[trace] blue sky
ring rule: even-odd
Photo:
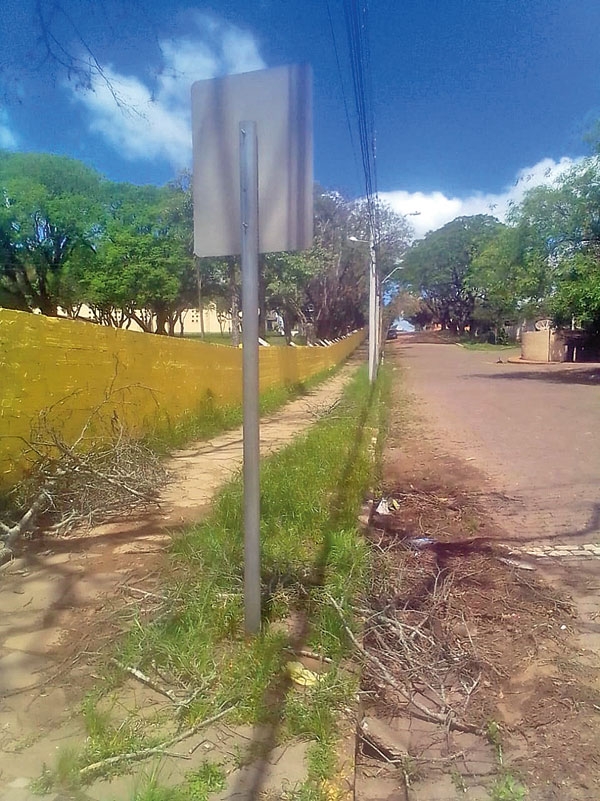
[[[600,114],[600,2],[591,0],[368,0],[379,190],[397,210],[411,214],[418,235],[463,213],[493,212],[502,217],[508,202],[536,183],[548,180],[586,152],[583,132]],[[79,86],[75,76],[44,54],[45,45],[33,18],[34,0],[3,0],[0,12],[0,147],[63,153],[82,159],[113,179],[137,182],[164,182],[190,163],[189,91],[192,80],[307,60],[314,69],[315,178],[327,187],[358,195],[363,186],[349,137],[326,0],[216,0],[211,5],[149,0],[40,0],[47,15],[46,41],[56,52],[89,59],[88,44],[109,83],[96,74],[90,88]],[[329,0],[352,124],[356,132],[342,0]]]

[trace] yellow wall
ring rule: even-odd
[[[69,442],[78,436],[91,414],[94,421],[88,433],[92,436],[107,429],[117,420],[134,433],[143,433],[167,419],[174,419],[197,407],[209,393],[225,405],[241,402],[241,349],[103,327],[80,321],[71,321],[0,309],[0,484],[8,484],[27,463],[24,440],[30,438],[32,430],[41,426],[60,431]],[[271,347],[260,349],[260,391],[279,385],[299,382],[340,362],[352,352],[364,337],[364,332],[358,332],[326,348]]]

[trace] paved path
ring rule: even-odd
[[[0,586],[3,614],[0,627],[0,801],[32,801],[35,797],[28,788],[30,780],[39,775],[42,763],[53,765],[58,747],[67,744],[80,747],[85,735],[71,715],[79,700],[77,687],[89,684],[89,653],[101,649],[104,632],[96,627],[104,616],[105,601],[157,573],[174,528],[203,517],[219,489],[240,470],[242,463],[242,429],[237,429],[175,453],[166,463],[172,479],[161,493],[160,508],[74,534],[66,538],[49,538],[42,547],[26,549],[24,555],[0,568]],[[365,357],[363,347],[331,378],[261,422],[261,454],[266,455],[280,449],[309,428],[338,401],[348,381]],[[113,785],[100,784],[88,792],[93,799],[117,798]],[[108,628],[108,639],[114,639],[114,629]],[[122,798],[132,796],[124,788]]]
[[[456,452],[482,470],[490,482],[490,500],[495,516],[511,536],[534,549],[538,547],[568,553],[567,545],[594,554],[589,546],[600,543],[600,367],[596,365],[542,365],[497,363],[498,358],[507,359],[507,351],[472,351],[455,345],[421,344],[401,340],[394,345],[399,351],[409,387],[418,398],[420,407],[442,434],[449,450]]]

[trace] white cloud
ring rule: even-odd
[[[0,149],[13,149],[17,147],[18,142],[16,134],[11,129],[9,126],[9,121],[7,113],[4,110],[0,109]]]
[[[438,191],[428,193],[399,190],[380,193],[381,199],[387,202],[397,212],[408,215],[415,230],[415,238],[421,238],[429,231],[439,228],[457,217],[479,214],[491,214],[504,222],[510,204],[520,202],[526,191],[538,185],[552,183],[559,175],[579,161],[564,157],[557,162],[547,157],[531,167],[524,168],[519,171],[512,186],[499,193],[474,193],[465,197],[449,197]]]
[[[165,159],[174,167],[179,168],[191,164],[190,89],[193,81],[260,69],[265,66],[254,38],[251,34],[216,17],[198,12],[192,12],[188,15],[191,31],[186,36],[159,41],[163,63],[156,79],[151,83],[134,76],[121,75],[111,67],[104,68],[104,79],[97,75],[90,90],[74,89],[70,84],[66,87],[72,92],[73,98],[89,111],[89,129],[101,135],[126,158],[133,160],[150,160]]]

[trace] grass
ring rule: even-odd
[[[188,773],[184,782],[174,786],[167,786],[160,784],[158,771],[151,774],[134,793],[131,801],[208,801],[210,795],[224,789],[226,780],[225,773],[221,765],[213,762],[204,761],[199,768]]]
[[[496,344],[486,342],[466,341],[459,342],[459,344],[466,349],[470,350],[489,351],[513,350],[519,348],[519,343],[513,342],[514,343]]]
[[[528,795],[527,790],[523,784],[511,774],[507,772],[495,782],[490,791],[490,801],[525,801]]]
[[[173,421],[169,421],[144,437],[145,444],[157,453],[164,455],[193,441],[205,440],[231,429],[241,426],[243,419],[242,404],[221,405],[212,395],[208,395],[199,402],[195,410]],[[341,366],[319,372],[319,373],[304,381],[271,388],[262,393],[260,399],[260,416],[271,414],[288,402],[306,394],[313,388],[332,376]]]
[[[351,648],[338,614],[325,599],[329,593],[345,611],[351,626],[350,604],[363,592],[370,567],[368,548],[357,531],[356,519],[364,494],[373,479],[372,437],[380,426],[392,376],[385,369],[373,391],[362,367],[347,386],[342,401],[303,436],[262,464],[261,512],[263,619],[261,634],[250,640],[244,636],[242,556],[243,552],[242,483],[236,479],[221,493],[210,518],[186,532],[174,542],[166,594],[170,613],[149,624],[140,622],[119,647],[118,661],[148,672],[171,676],[175,684],[203,689],[182,712],[182,725],[192,725],[214,714],[225,705],[236,705],[229,721],[272,724],[279,742],[296,736],[310,741],[308,783],[299,790],[299,798],[316,798],[319,785],[335,768],[339,711],[353,701],[358,679],[343,670],[341,661]],[[76,765],[153,744],[133,719],[113,723],[112,714],[100,711],[100,697],[114,687],[114,668],[103,688],[83,705],[88,742]],[[335,660],[321,682],[300,691],[287,678],[286,663],[292,658],[291,649],[306,646]],[[156,788],[135,801],[163,801]]]

